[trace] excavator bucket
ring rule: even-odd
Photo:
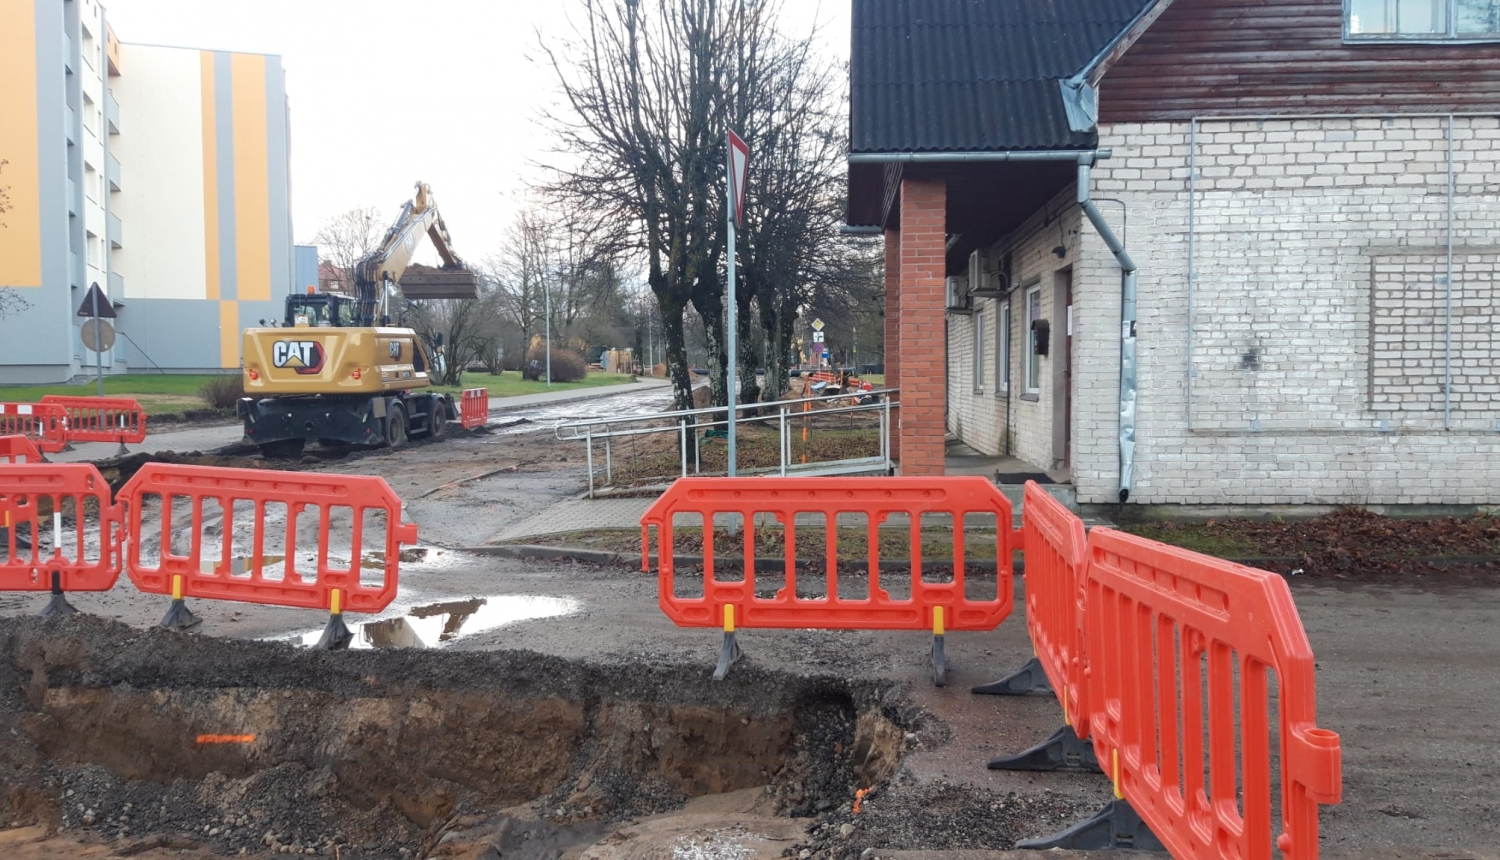
[[[475,299],[479,297],[479,284],[475,273],[466,267],[451,268],[445,267],[441,269],[418,265],[412,265],[406,269],[399,282],[402,293],[409,300],[415,301],[439,299]]]

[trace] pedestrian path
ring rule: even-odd
[[[633,383],[628,383],[558,391],[550,391],[533,394],[502,397],[490,397],[489,408],[491,412],[615,396],[625,394],[669,388],[670,380],[647,378]]]

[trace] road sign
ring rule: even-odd
[[[825,326],[824,322],[820,318],[816,318],[811,322],[811,326],[815,332],[821,332]]]
[[[820,331],[816,331],[813,335],[813,343],[825,343],[825,333]]]
[[[748,145],[730,129],[728,136],[729,177],[730,197],[734,221],[737,226],[741,223],[743,210],[745,182],[746,178],[749,152]]]
[[[97,298],[97,317],[104,319],[116,319],[117,315],[110,301],[96,283],[92,285],[87,293],[76,315],[80,317],[91,318],[95,316],[95,301]]]
[[[108,321],[90,319],[81,326],[81,337],[85,346],[94,352],[102,352],[111,349],[115,343],[116,335],[114,328]]]

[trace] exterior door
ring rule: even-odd
[[[1050,350],[1052,358],[1052,471],[1061,472],[1065,479],[1071,479],[1072,379],[1073,331],[1072,284],[1071,269],[1064,269],[1054,274],[1053,343]]]

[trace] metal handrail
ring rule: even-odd
[[[754,404],[755,408],[775,407],[776,413],[755,415],[736,414],[735,423],[778,421],[779,467],[767,467],[766,472],[778,471],[784,476],[790,471],[806,474],[846,474],[851,472],[894,468],[889,436],[892,425],[892,411],[901,405],[887,395],[899,393],[898,387],[829,396],[802,398]],[[689,469],[687,436],[703,430],[730,425],[727,417],[698,421],[697,416],[728,412],[726,406],[664,412],[645,416],[608,417],[561,423],[554,426],[554,436],[560,441],[584,441],[587,447],[588,497],[593,498],[596,487],[594,442],[601,439],[604,444],[606,481],[612,481],[612,439],[666,433],[679,434],[681,457],[680,474],[687,477]],[[818,462],[810,468],[792,465],[790,426],[797,416],[816,417],[871,411],[879,412],[879,452],[877,456]],[[829,403],[849,396],[862,398],[875,397],[875,402],[812,410],[805,407],[815,403]],[[692,473],[702,474],[697,456],[700,447],[693,445]],[[647,423],[658,422],[648,427],[616,426]],[[792,406],[804,406],[802,410],[792,411]]]
[[[617,424],[627,424],[666,420],[727,411],[727,406],[710,406],[700,408],[662,412],[644,416],[611,416],[560,423],[554,426],[554,436],[559,441],[583,441],[590,435],[599,439],[605,434],[585,432],[590,428]],[[827,395],[757,403],[741,403],[736,410],[761,409],[772,407],[794,406],[810,403],[824,403],[846,397],[886,397],[901,392],[898,386],[894,388]],[[737,415],[737,422],[744,420],[759,421],[765,418],[757,416],[746,418]],[[715,423],[728,425],[726,421],[709,423],[695,422],[698,427],[711,426]],[[833,410],[819,410],[821,414],[828,414]],[[562,435],[564,430],[572,431],[570,435]]]

